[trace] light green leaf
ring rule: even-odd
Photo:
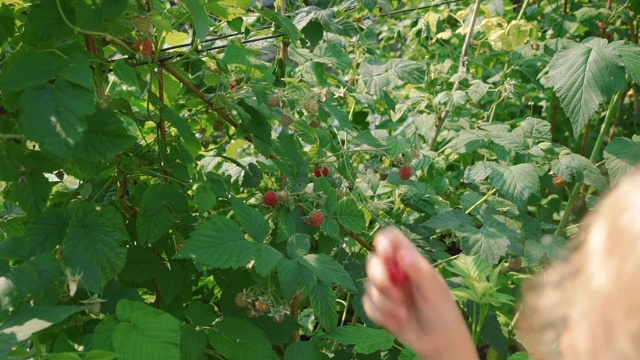
[[[183,140],[183,144],[192,156],[196,156],[200,150],[201,146],[199,141],[195,135],[190,124],[184,119],[180,116],[176,114],[172,111],[166,106],[162,104],[162,116],[176,129]]]
[[[247,205],[242,201],[232,196],[231,200],[231,204],[234,212],[234,216],[245,232],[256,242],[263,242],[269,234],[270,230],[269,224],[261,212]]]
[[[491,273],[493,269],[491,265],[478,256],[469,256],[462,253],[458,258],[451,262],[446,266],[449,271],[466,279],[481,280],[485,280]]]
[[[318,317],[320,324],[328,333],[332,331],[336,328],[338,321],[338,312],[336,306],[336,296],[331,286],[325,283],[319,282],[316,285],[310,295],[311,305],[316,316]]]
[[[363,213],[354,200],[350,198],[339,202],[335,210],[335,215],[337,220],[346,228],[354,232],[359,233],[363,231],[366,225],[366,221]]]
[[[362,4],[369,12],[373,12],[373,11],[376,7],[378,2],[377,0],[358,0],[358,2]]]
[[[25,91],[20,98],[20,124],[26,136],[38,143],[45,150],[67,159],[71,156],[73,147],[79,142],[86,127],[84,116],[94,111],[94,93],[87,89],[72,84],[65,80],[58,79],[54,85],[46,84],[36,88],[31,88]]]
[[[524,248],[524,256],[530,264],[536,264],[543,260],[547,261],[561,258],[561,255],[566,255],[566,251],[562,251],[566,248],[566,240],[560,237],[551,235],[545,235],[541,240],[526,240]]]
[[[321,282],[331,283],[342,286],[349,291],[356,292],[357,290],[350,275],[336,260],[325,254],[309,254],[297,259],[298,262],[310,270]]]
[[[287,346],[285,353],[285,360],[297,360],[301,359],[310,360],[329,360],[328,356],[319,350],[315,343],[312,341],[300,341],[298,342],[294,342]]]
[[[529,142],[530,146],[543,142],[552,142],[551,128],[551,124],[547,121],[535,118],[526,118],[514,132],[517,131],[523,135],[527,142]]]
[[[524,207],[530,195],[538,194],[540,186],[539,177],[533,164],[527,163],[510,166],[506,166],[497,165],[493,166],[489,177],[492,184],[500,193],[520,207]]]
[[[292,21],[288,18],[265,7],[264,7],[257,11],[263,15],[267,20],[272,22],[278,26],[294,43],[297,41],[299,34],[298,30]]]
[[[193,26],[198,40],[201,41],[205,40],[210,30],[209,24],[209,20],[204,6],[200,0],[184,0],[184,3],[188,10],[191,16],[193,22]]]
[[[607,188],[607,184],[606,180],[597,167],[585,157],[577,154],[569,154],[567,155],[562,155],[559,159],[552,162],[551,167],[553,172],[568,182],[576,181],[583,182],[588,185],[594,186],[598,190],[602,191]]]
[[[610,175],[612,184],[616,182],[622,176],[640,164],[640,141],[638,141],[626,138],[615,138],[608,144],[604,150],[605,165]]]
[[[284,256],[281,252],[269,245],[263,244],[258,244],[258,248],[256,253],[255,266],[256,272],[261,276],[265,277],[269,275],[276,267],[278,263]]]
[[[83,306],[32,306],[24,305],[9,316],[0,327],[0,334],[14,334],[18,341],[23,341],[29,338],[34,333],[47,328],[52,325],[61,322],[71,315],[87,308]]]
[[[596,38],[589,38],[580,43],[572,43],[563,50],[556,53],[548,65],[549,71],[546,86],[553,87],[560,100],[561,105],[569,118],[573,128],[574,136],[578,137],[581,132],[602,101],[612,96],[614,92],[624,90],[626,86],[626,76],[622,59],[614,46],[609,45],[606,39]]]
[[[296,261],[281,259],[277,266],[279,283],[286,298],[291,298],[301,291],[305,294],[308,294],[313,288],[317,282],[317,276],[310,270]]]
[[[175,257],[183,259],[191,259],[198,265],[213,268],[237,268],[247,265],[252,259],[254,255],[255,249],[253,244],[245,239],[243,234],[236,224],[224,217],[216,215],[204,223],[200,224],[190,236],[185,245]]]
[[[489,132],[491,140],[497,144],[505,147],[506,149],[515,151],[516,152],[523,152],[527,151],[530,147],[527,143],[523,134],[519,132],[514,131],[512,132]]]
[[[420,84],[424,82],[426,74],[425,66],[422,64],[417,62],[404,59],[391,59],[387,65],[389,71],[403,83],[416,84]]]
[[[86,202],[79,202],[70,207],[71,217],[68,230],[63,242],[65,264],[73,269],[78,269],[83,272],[82,282],[90,291],[99,292],[102,286],[117,275],[123,267],[126,259],[126,249],[120,244],[128,240],[129,236],[124,226],[123,219],[119,212],[109,205],[97,205]]]
[[[393,346],[395,338],[385,330],[381,329],[374,329],[358,325],[359,326],[345,326],[339,327],[326,336],[327,338],[336,340],[345,345],[354,345],[354,353],[370,354],[378,351],[382,351],[390,349]]]
[[[145,308],[132,313],[129,319],[118,324],[113,334],[113,343],[119,360],[127,360],[180,359],[180,322],[172,316],[160,310],[145,306]],[[119,308],[123,302],[130,302],[127,300],[123,300],[118,303]]]
[[[216,351],[226,358],[236,360],[253,360],[257,359],[274,360],[278,359],[265,332],[246,320],[232,317],[225,317],[224,319],[214,324],[213,328],[209,333],[209,341]]]
[[[462,232],[461,245],[462,249],[466,254],[473,255],[477,255],[482,259],[492,264],[497,264],[502,256],[506,255],[509,246],[511,241],[507,236],[495,228],[485,225],[480,229],[476,229],[472,227],[468,227]]]
[[[309,6],[296,11],[297,14],[293,21],[294,25],[300,30],[301,30],[306,26],[313,20],[318,20],[320,24],[325,27],[330,26],[331,22],[335,19],[335,9],[322,9],[318,7],[314,6]]]
[[[114,112],[107,110],[99,110],[87,118],[87,128],[81,139],[77,144],[75,153],[78,157],[92,161],[100,161],[122,152],[133,146],[136,142],[136,138],[128,133],[124,127],[122,121]]]
[[[490,175],[494,165],[495,164],[491,162],[481,161],[465,169],[464,181],[468,183],[477,183],[485,179]]]

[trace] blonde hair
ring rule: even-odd
[[[554,264],[525,286],[521,318],[518,324],[519,336],[534,359],[614,359],[618,360],[640,359],[640,168],[622,178],[613,189],[601,199],[594,211],[590,212],[582,223],[579,234],[573,240],[574,254],[566,261]]]

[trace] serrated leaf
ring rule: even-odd
[[[264,7],[259,10],[256,10],[260,13],[268,20],[279,26],[278,27],[295,43],[297,41],[299,34],[298,29],[290,19],[265,7]]]
[[[117,275],[123,267],[126,259],[126,249],[119,244],[128,240],[129,236],[125,229],[123,220],[119,212],[112,207],[107,205],[98,206],[87,202],[75,203],[69,210],[71,215],[67,234],[63,240],[64,256],[65,264],[72,269],[78,269],[83,272],[82,282],[91,292],[99,292],[102,286]]]
[[[446,268],[453,273],[461,276],[466,279],[485,280],[491,273],[493,269],[491,265],[478,256],[470,256],[462,254],[457,258],[446,266]]]
[[[336,340],[345,345],[354,345],[353,352],[364,354],[370,354],[378,351],[382,351],[390,349],[393,346],[395,338],[385,330],[381,329],[374,329],[362,326],[343,326],[336,329],[326,336],[326,338]]]
[[[279,283],[286,298],[291,298],[301,291],[305,294],[308,294],[318,281],[317,276],[310,270],[296,261],[281,259],[277,266]]]
[[[193,325],[186,325],[181,326],[181,338],[180,342],[181,360],[201,360],[208,343],[207,334],[204,330],[196,329]]]
[[[61,264],[53,253],[45,253],[25,261],[19,266],[7,274],[7,278],[10,279],[14,287],[15,292],[22,298],[29,298],[31,303],[38,305],[52,305],[57,304],[62,290],[58,285],[64,278]]]
[[[615,138],[608,144],[604,150],[605,165],[610,175],[612,184],[616,182],[622,176],[640,164],[640,141],[636,141],[626,138]]]
[[[301,30],[307,26],[311,21],[316,20],[323,26],[329,26],[335,17],[335,10],[331,9],[322,9],[318,7],[314,6],[308,6],[297,11],[296,12],[297,14],[293,21],[293,22],[298,29]]]
[[[145,192],[142,198],[142,209],[136,221],[136,227],[138,239],[142,245],[150,245],[157,241],[171,229],[173,223],[173,219],[170,213],[166,202],[167,194],[164,187],[160,184],[152,184]]]
[[[255,249],[253,244],[245,239],[243,234],[236,224],[230,220],[221,216],[215,215],[207,221],[199,225],[191,235],[184,246],[175,257],[181,259],[192,259],[197,265],[212,268],[237,268],[247,265],[252,259],[254,255]]]
[[[298,261],[307,268],[322,282],[331,283],[342,286],[347,290],[355,293],[357,290],[349,273],[335,260],[329,256],[324,254],[308,254],[301,258],[298,258]]]
[[[530,147],[525,140],[525,138],[522,133],[517,132],[490,132],[490,137],[492,141],[504,147],[509,150],[512,150],[516,152],[522,152],[527,151]]]
[[[526,118],[515,131],[519,131],[529,143],[531,145],[537,144],[543,142],[552,142],[551,128],[551,124],[547,121],[535,118]]]
[[[86,129],[81,139],[77,144],[75,153],[78,157],[92,161],[100,161],[122,152],[126,150],[135,144],[136,138],[128,133],[124,127],[122,121],[114,112],[107,110],[99,110],[87,118]]]
[[[161,258],[149,247],[131,246],[128,249],[124,267],[119,276],[123,280],[134,282],[141,282],[155,277],[161,270],[165,266]]]
[[[620,55],[624,63],[625,69],[631,80],[637,84],[640,83],[640,45],[626,42],[622,41],[617,41],[610,44]]]
[[[80,0],[75,3],[76,17],[78,27],[86,30],[99,31],[106,30],[105,23],[114,21],[120,17],[127,8],[128,0]]]
[[[58,65],[56,57],[49,52],[26,50],[22,49],[11,56],[3,63],[3,70],[0,74],[0,90],[5,90],[18,91],[34,87],[45,83],[56,76],[58,69]]]
[[[583,182],[588,185],[594,186],[598,190],[602,191],[607,188],[607,184],[606,180],[597,167],[585,157],[577,154],[570,154],[559,157],[561,158],[552,162],[551,167],[553,172],[568,182],[576,181]]]
[[[195,300],[189,304],[185,310],[185,315],[193,325],[201,327],[206,327],[211,325],[215,321],[216,317],[216,310],[212,303],[205,303],[200,300]]]
[[[559,98],[562,107],[571,121],[574,136],[578,137],[581,132],[602,101],[612,96],[614,92],[624,90],[626,86],[626,75],[622,60],[614,46],[610,46],[606,39],[596,38],[589,38],[580,43],[573,43],[555,54],[548,65],[549,71],[546,85],[553,88]]]
[[[51,252],[57,245],[61,244],[66,233],[70,218],[69,214],[65,211],[61,209],[49,208],[38,217],[33,220],[27,227],[25,236],[31,246],[31,256],[42,253]]]
[[[209,333],[209,341],[216,351],[226,358],[236,360],[253,360],[257,359],[274,360],[278,359],[264,331],[252,324],[247,320],[231,317],[225,317],[224,319],[214,324],[213,328]]]
[[[416,84],[420,84],[424,82],[426,74],[425,67],[423,64],[413,61],[399,58],[389,60],[387,66],[390,72],[403,83]]]
[[[506,255],[508,249],[511,242],[509,238],[494,228],[484,226],[480,229],[470,228],[466,228],[461,239],[461,248],[466,254],[473,255],[477,255],[482,259],[492,264],[497,264],[502,256]]]
[[[335,210],[335,216],[337,220],[341,224],[347,229],[357,233],[359,233],[363,231],[366,225],[364,215],[362,211],[353,199],[349,198],[339,202]]]
[[[287,243],[287,253],[289,257],[293,259],[307,255],[310,249],[311,244],[310,240],[310,236],[306,234],[298,234],[294,234],[294,235],[290,237]]]
[[[168,265],[164,264],[160,269],[157,280],[158,289],[162,295],[162,299],[163,303],[171,303],[174,298],[179,294],[182,289],[182,285],[185,281],[185,272],[179,262],[172,261]]]
[[[266,277],[276,268],[278,263],[284,256],[281,252],[269,245],[263,244],[259,244],[258,249],[256,253],[255,266],[256,272],[261,276]]]
[[[362,4],[369,12],[373,12],[373,11],[377,5],[377,0],[358,0],[358,2]]]
[[[40,213],[46,206],[53,185],[42,173],[36,172],[30,172],[24,176],[24,182],[18,181],[12,185],[12,192],[7,195],[7,199],[10,200],[16,201],[21,208],[27,213],[36,215]]]
[[[209,20],[204,6],[200,0],[184,0],[184,3],[191,16],[192,21],[195,32],[198,40],[201,41],[205,40],[208,35],[209,31]]]
[[[287,346],[285,353],[285,360],[297,360],[301,359],[310,360],[328,360],[330,359],[327,355],[320,351],[316,345],[313,341],[301,341],[297,342],[294,342]]]
[[[545,235],[541,240],[526,240],[524,248],[524,256],[530,264],[537,264],[544,260],[546,261],[558,259],[565,254],[566,240],[560,237],[551,235]]]
[[[231,200],[231,204],[234,212],[234,216],[245,232],[256,242],[263,242],[269,234],[270,230],[269,224],[261,212],[247,205],[242,201],[232,196]]]
[[[9,316],[9,317],[0,327],[0,334],[14,334],[18,341],[23,341],[29,338],[34,333],[47,328],[57,323],[61,322],[71,315],[87,308],[83,306],[34,306],[24,305]]]
[[[450,210],[432,217],[423,224],[424,225],[437,230],[455,230],[460,228],[464,226],[472,226],[472,218],[461,210],[455,209],[454,210]]]
[[[87,89],[72,84],[65,80],[58,79],[54,85],[48,84],[26,90],[20,98],[20,124],[26,136],[38,143],[45,150],[64,158],[69,158],[76,144],[81,140],[82,134],[87,127],[83,117],[94,111],[94,93]]]
[[[465,169],[464,177],[464,181],[468,183],[477,183],[485,179],[490,175],[494,165],[494,163],[489,162],[481,161]]]
[[[336,328],[338,321],[338,312],[336,306],[336,295],[331,286],[325,283],[319,282],[316,285],[310,295],[310,302],[316,316],[318,317],[320,324],[328,333],[332,331]]]
[[[187,120],[175,113],[165,105],[162,105],[162,116],[175,128],[182,139],[183,140],[183,144],[190,154],[195,157],[201,149],[201,145],[199,141],[193,132],[192,127]]]
[[[129,360],[176,359],[180,359],[180,322],[172,316],[160,310],[145,306],[146,308],[133,312],[128,320],[118,324],[113,333],[113,343],[115,350],[118,355],[118,359]],[[123,300],[118,303],[119,308],[123,302],[131,302],[127,300]]]
[[[529,163],[525,163],[506,167],[498,165],[493,167],[489,176],[492,185],[497,189],[499,193],[522,208],[526,203],[530,195],[538,194],[540,186],[539,179],[535,166]]]

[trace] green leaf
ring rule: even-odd
[[[538,195],[540,186],[538,174],[534,165],[529,163],[525,163],[511,166],[506,166],[497,165],[493,166],[489,177],[492,184],[500,193],[520,207],[524,207],[530,195]]]
[[[99,292],[102,286],[117,275],[124,266],[126,258],[126,249],[119,244],[128,240],[128,234],[125,229],[122,217],[114,208],[108,205],[96,205],[86,202],[79,202],[70,207],[71,217],[68,230],[63,242],[65,264],[73,269],[78,269],[83,272],[82,282],[91,292]]]
[[[511,242],[509,238],[501,232],[499,228],[493,228],[490,224],[486,224],[480,229],[476,229],[472,227],[468,227],[462,232],[461,245],[462,250],[467,254],[472,255],[477,255],[482,259],[492,264],[497,264],[502,256],[505,256]]]
[[[336,306],[336,295],[331,286],[325,283],[319,282],[316,285],[310,295],[311,305],[314,311],[314,314],[318,317],[320,324],[328,334],[338,326],[338,312]]]
[[[246,320],[232,317],[227,317],[222,320],[214,324],[213,330],[209,332],[209,341],[216,351],[226,358],[236,360],[245,360],[266,359],[277,360],[278,358],[273,350],[266,334],[260,329]]]
[[[269,234],[270,230],[269,224],[261,212],[247,205],[242,201],[233,196],[231,199],[231,204],[234,212],[234,216],[245,232],[256,242],[263,242]]]
[[[190,124],[184,119],[180,116],[171,111],[166,105],[162,105],[162,116],[174,127],[175,127],[182,139],[184,140],[183,144],[190,154],[195,157],[197,155],[201,148],[200,142],[195,135]]]
[[[290,19],[275,12],[265,7],[264,7],[256,11],[260,13],[268,20],[272,22],[278,26],[291,40],[294,44],[297,41],[299,34],[298,30],[294,24]]]
[[[170,230],[173,224],[173,218],[170,212],[165,199],[169,199],[167,188],[161,184],[152,184],[145,192],[142,198],[142,209],[136,221],[136,227],[138,239],[142,245],[147,245],[152,244],[158,240]]]
[[[472,218],[461,210],[455,209],[453,210],[449,210],[440,214],[436,215],[432,217],[423,224],[424,225],[437,230],[454,230],[462,228],[464,226],[472,226]]]
[[[640,45],[636,44],[629,43],[622,41],[617,41],[610,44],[620,55],[624,63],[625,69],[631,80],[637,84],[640,84]]]
[[[19,181],[13,184],[11,188],[13,190],[7,196],[8,200],[16,201],[25,212],[32,214],[39,214],[46,206],[53,185],[42,173],[34,172],[30,172],[23,177],[23,181]]]
[[[113,333],[113,344],[119,360],[172,359],[180,359],[180,323],[177,319],[162,311],[144,305],[144,308],[132,313],[128,320],[118,324]],[[118,303],[118,309],[123,303],[131,302],[127,300],[123,300]]]
[[[354,353],[369,354],[379,351],[389,350],[393,346],[395,338],[385,330],[381,329],[374,329],[358,325],[359,326],[345,326],[339,327],[326,336],[326,338],[333,339],[345,345],[354,345]]]
[[[481,161],[465,169],[464,177],[464,181],[468,183],[477,183],[485,179],[490,175],[494,165],[495,164],[491,162]]]
[[[640,141],[626,138],[615,138],[608,144],[604,150],[605,165],[610,175],[612,184],[616,182],[622,176],[640,164]]]
[[[75,3],[77,26],[84,30],[97,31],[106,30],[106,23],[115,21],[123,14],[127,7],[128,1],[126,0],[80,0]]]
[[[30,6],[24,30],[22,34],[22,38],[25,43],[32,45],[36,47],[54,43],[59,41],[74,34],[73,29],[68,26],[60,26],[65,23],[58,8],[59,3],[64,13],[68,19],[75,17],[74,6],[69,2],[46,1],[33,4]]]
[[[21,298],[28,298],[30,295],[30,302],[36,305],[50,305],[57,304],[62,291],[63,291],[58,284],[63,280],[64,276],[61,265],[53,253],[48,253],[37,256],[24,262],[19,266],[11,271],[7,276],[13,285],[15,291]]]
[[[311,291],[317,282],[317,276],[310,270],[296,261],[281,259],[277,266],[279,283],[285,297],[290,298],[294,296],[300,291],[307,294]]]
[[[61,78],[69,81],[69,82],[89,90],[94,91],[94,83],[93,74],[91,70],[91,65],[86,54],[77,52],[72,54],[60,64],[61,68],[59,76]]]
[[[569,154],[565,155],[561,155],[559,159],[552,162],[551,167],[553,172],[568,182],[576,181],[583,182],[588,185],[594,186],[598,190],[603,191],[607,188],[607,184],[606,180],[597,167],[593,163],[583,156],[576,154]]]
[[[84,116],[93,112],[95,106],[94,101],[94,92],[60,79],[53,85],[48,84],[35,88],[31,88],[25,91],[20,98],[20,123],[25,135],[39,144],[45,150],[67,159],[71,156],[73,147],[79,142],[86,127]]]
[[[205,213],[214,207],[217,202],[217,198],[216,193],[205,184],[197,184],[197,186],[195,189],[194,197],[198,210],[201,215]]]
[[[199,225],[196,229],[190,236],[185,245],[175,257],[181,259],[192,259],[197,265],[212,268],[236,268],[245,266],[252,260],[255,250],[253,244],[245,239],[243,234],[236,224],[230,220],[222,216],[214,215],[207,221]]]
[[[377,5],[378,0],[358,0],[358,2],[362,4],[369,12],[373,12],[373,11]]]
[[[191,323],[196,326],[200,326],[204,327],[208,326],[212,324],[216,318],[215,311],[216,311],[213,305],[209,303],[205,303],[199,300],[195,300],[189,304],[185,310],[185,314]]]
[[[559,259],[567,252],[565,251],[566,245],[566,240],[560,237],[551,235],[545,235],[541,240],[526,240],[524,248],[524,256],[530,264],[536,264],[542,261],[546,261]]]
[[[230,41],[225,49],[224,54],[221,61],[227,65],[234,64],[244,65],[250,67],[261,63],[257,58],[260,54],[260,52],[254,49],[250,49],[244,46],[236,40]]]
[[[27,226],[25,237],[31,246],[31,255],[50,252],[55,249],[57,245],[61,244],[66,233],[69,221],[69,214],[65,211],[61,209],[48,209]]]
[[[128,133],[124,127],[122,121],[114,112],[107,110],[99,110],[87,118],[87,128],[81,139],[77,144],[75,153],[78,157],[92,161],[100,161],[122,152],[133,146],[136,142],[136,138]]]
[[[153,278],[166,266],[158,255],[150,247],[130,246],[127,251],[127,254],[125,264],[119,276],[122,280],[139,283]]]
[[[181,264],[176,261],[172,261],[167,265],[163,266],[160,270],[157,282],[158,286],[158,289],[162,295],[162,301],[167,304],[172,302],[175,297],[179,294],[182,289],[182,285],[185,281],[185,272]]]
[[[8,319],[0,326],[0,334],[14,334],[18,341],[23,341],[29,338],[34,333],[47,328],[57,323],[61,322],[73,314],[86,309],[84,306],[32,306],[24,305],[10,315]]]
[[[200,0],[185,0],[184,2],[191,16],[193,22],[193,26],[198,40],[201,41],[205,40],[210,30],[209,24],[209,20],[204,6]]]
[[[117,358],[117,354],[113,352],[100,350],[92,350],[87,353],[87,354],[84,359],[85,360],[116,360]]]
[[[139,85],[137,77],[136,72],[132,67],[127,64],[126,60],[118,60],[113,63],[113,72],[118,79],[123,83],[127,85],[131,86],[135,88],[139,88]]]
[[[324,353],[320,351],[314,342],[310,341],[301,341],[297,342],[294,342],[287,346],[285,353],[285,360],[297,360],[301,359],[310,360],[329,360],[330,358]]]
[[[520,124],[519,128],[515,129],[514,131],[522,134],[527,142],[528,142],[530,147],[534,145],[543,142],[552,142],[551,128],[551,124],[548,122],[540,119],[534,118],[528,118]]]
[[[354,232],[359,233],[364,230],[366,225],[366,221],[363,213],[360,207],[359,208],[354,199],[349,198],[339,202],[335,210],[335,215],[337,220],[346,228]]]
[[[2,72],[0,72],[0,90],[5,90],[18,91],[44,84],[53,78],[57,75],[58,67],[57,58],[49,52],[45,52],[21,49],[9,57],[4,61]],[[40,103],[31,103],[35,105]]]
[[[16,30],[15,16],[12,7],[5,3],[0,5],[0,46],[4,45],[4,43],[14,35]],[[0,354],[2,353],[0,349]]]
[[[200,360],[202,357],[207,346],[207,335],[204,330],[196,329],[193,325],[186,325],[181,326],[181,339],[180,344],[181,356],[181,360]]]
[[[573,128],[574,136],[578,137],[581,132],[602,101],[612,96],[614,92],[623,91],[626,86],[625,72],[622,59],[614,46],[609,45],[606,39],[596,38],[588,38],[579,44],[571,43],[564,49],[556,53],[548,65],[549,70],[547,82],[547,87],[553,87],[560,100],[561,105],[570,119]]]
[[[417,62],[404,59],[391,59],[388,63],[387,67],[389,71],[403,83],[416,84],[421,84],[425,81],[426,71],[425,66],[422,64]]]
[[[263,244],[259,244],[256,254],[255,265],[256,272],[261,276],[265,277],[269,275],[276,267],[278,263],[284,256],[281,252],[269,245]]]
[[[355,293],[357,290],[350,275],[336,260],[325,254],[309,254],[296,260],[310,270],[321,282],[331,283],[342,286],[347,290]]]
[[[298,233],[291,236],[287,243],[287,253],[290,258],[295,259],[304,256],[308,254],[311,246],[310,236],[306,234],[302,234]]]
[[[462,253],[458,258],[448,264],[446,268],[453,273],[458,275],[465,279],[478,280],[485,280],[491,273],[493,269],[491,265],[478,256],[469,256]]]

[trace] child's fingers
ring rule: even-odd
[[[386,263],[379,256],[371,255],[367,260],[367,267],[366,265],[368,279],[370,284],[392,301],[396,302],[402,300],[402,293],[391,281]]]
[[[388,258],[395,257],[398,252],[402,249],[415,249],[415,247],[405,235],[401,231],[394,227],[388,227],[377,232],[374,238],[374,245],[376,250],[376,254],[382,258]]]
[[[366,294],[363,300],[363,306],[370,319],[382,326],[393,332],[406,322],[408,316],[407,309],[401,304],[392,301],[377,289],[371,283],[367,283],[366,290]]]

